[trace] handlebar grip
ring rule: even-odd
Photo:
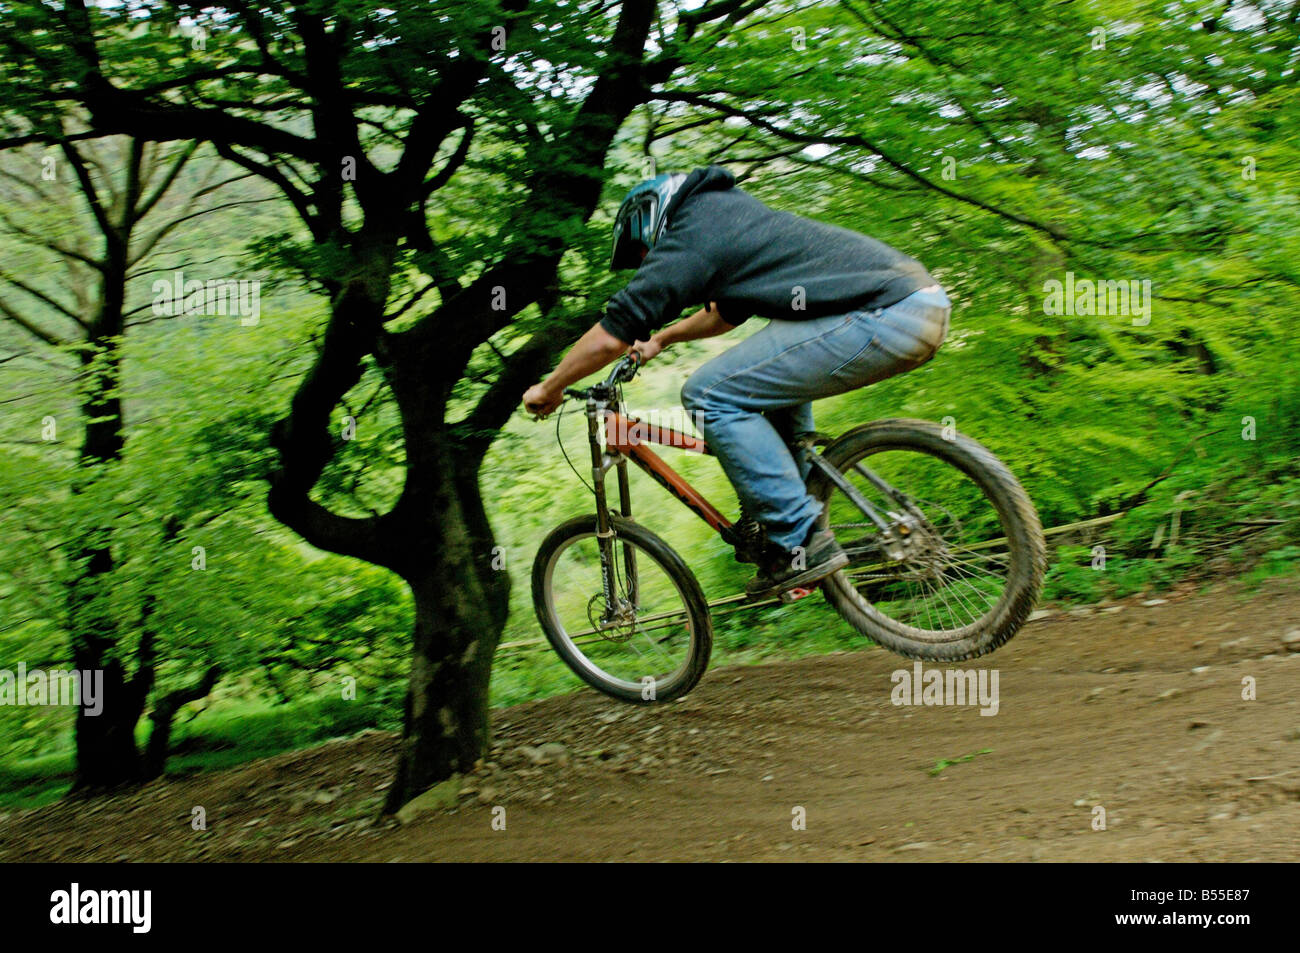
[[[614,376],[618,382],[627,382],[632,380],[644,362],[641,353],[635,350],[631,350],[624,357],[616,368]]]

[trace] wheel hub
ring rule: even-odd
[[[589,601],[587,609],[588,620],[592,628],[609,642],[622,643],[628,641],[634,633],[636,619],[634,607],[621,598],[617,609],[611,609],[606,603],[604,593],[596,593]]]

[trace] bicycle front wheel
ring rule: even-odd
[[[703,592],[691,569],[663,540],[634,522],[612,515],[608,562],[603,564],[595,514],[573,518],[555,529],[543,540],[533,564],[532,587],[535,612],[550,644],[570,668],[589,685],[610,696],[632,703],[667,701],[690,692],[705,671],[712,648],[711,618]]]

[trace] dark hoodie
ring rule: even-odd
[[[648,339],[653,331],[676,318],[685,307],[715,301],[725,322],[735,325],[754,315],[781,320],[802,320],[861,309],[886,307],[935,282],[917,261],[878,241],[857,232],[772,209],[736,187],[733,174],[715,164],[691,172],[666,209],[668,225],[627,286],[610,299],[600,323],[610,333],[626,343]]]

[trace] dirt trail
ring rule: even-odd
[[[460,797],[458,809],[428,812],[405,825],[370,823],[392,765],[395,738],[376,732],[205,776],[157,782],[130,796],[16,813],[0,822],[0,860],[901,860],[1297,860],[1300,847],[1300,654],[1283,647],[1283,634],[1300,626],[1300,578],[1272,580],[1250,597],[1225,584],[1206,595],[1171,595],[1155,606],[1136,601],[1033,621],[1006,647],[979,663],[999,673],[1000,707],[992,718],[973,707],[904,707],[891,704],[891,673],[912,664],[878,648],[762,666],[712,670],[689,698],[658,708],[627,707],[589,691],[498,711],[493,759]],[[206,809],[208,831],[191,830],[193,807]],[[1094,806],[1105,808],[1106,830],[1093,830]],[[1246,677],[1255,679],[1257,700],[1241,699]],[[791,828],[798,808],[806,812],[806,831]],[[504,808],[505,831],[492,827],[497,808]],[[932,773],[941,759],[957,762]]]

